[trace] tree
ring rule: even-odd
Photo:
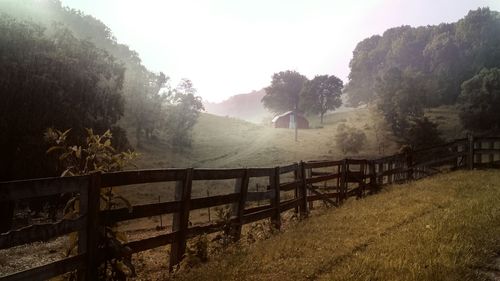
[[[476,75],[462,84],[462,90],[459,98],[460,118],[464,128],[468,129],[475,132],[485,132],[489,131],[498,132],[500,129],[500,116],[499,112],[500,104],[500,68],[493,68],[491,69],[483,69]]]
[[[124,67],[123,92],[125,103],[124,113],[121,122],[135,137],[137,146],[152,139],[155,135],[162,133],[166,117],[167,94],[171,91],[168,77],[161,73],[156,73],[149,70],[142,64],[139,54],[135,51],[130,49],[127,45],[118,43],[110,28],[99,20],[78,10],[62,6],[61,0],[47,0],[43,1],[29,0],[22,1],[12,0],[1,0],[0,5],[0,13],[6,13],[22,19],[30,19],[34,18],[47,29],[49,34],[56,29],[63,27],[71,31],[76,38],[88,40],[114,57]],[[115,144],[119,144],[117,139],[121,135],[125,136],[125,132],[118,132],[115,128],[113,132]]]
[[[46,145],[39,140],[47,127],[65,128],[72,127],[75,134],[71,141],[75,143],[85,141],[85,128],[93,128],[98,132],[104,132],[109,128],[116,133],[115,140],[123,146],[127,145],[125,134],[116,124],[123,114],[124,104],[122,89],[124,70],[109,53],[97,48],[90,42],[77,39],[67,29],[54,29],[49,36],[42,27],[31,22],[20,22],[4,15],[0,19],[0,91],[2,98],[0,105],[0,160],[0,181],[50,176],[55,174],[55,162],[45,161]],[[8,229],[13,207],[13,202],[1,202],[0,232]]]
[[[178,147],[190,146],[191,144],[190,132],[196,123],[200,113],[204,108],[202,102],[201,97],[195,95],[197,91],[193,86],[193,83],[188,79],[183,79],[179,85],[174,89],[172,94],[168,97],[167,116],[164,124],[164,128],[167,133],[168,138],[171,144]]]
[[[165,111],[164,104],[168,97],[168,91],[162,90],[169,87],[168,82],[169,78],[162,73],[156,74],[149,71],[141,65],[130,65],[126,73],[125,86],[124,94],[127,99],[125,120],[135,128],[136,146],[141,147],[143,139],[151,140],[155,129],[160,129],[165,117]]]
[[[405,143],[413,149],[417,149],[434,146],[443,143],[443,140],[440,135],[441,135],[437,127],[437,124],[431,121],[426,117],[420,118],[415,118],[411,120],[410,125],[408,131],[405,136]]]
[[[265,88],[266,94],[262,99],[264,106],[271,111],[277,113],[283,113],[287,111],[298,110],[300,100],[300,96],[307,78],[296,71],[288,70],[273,74],[272,78],[271,85]]]
[[[333,110],[341,106],[342,102],[340,97],[342,93],[343,83],[340,79],[335,76],[322,75],[316,77],[310,81],[308,81],[301,95],[301,107],[307,112],[320,115],[321,124],[323,124],[323,118],[325,113],[329,110]]]
[[[377,80],[376,91],[379,110],[383,113],[385,119],[388,123],[395,136],[400,138],[404,138],[410,125],[410,120],[414,118],[418,118],[423,116],[423,105],[424,101],[419,94],[424,90],[421,83],[422,77],[417,73],[407,72],[403,72],[397,68],[392,68],[385,73],[382,78]]]
[[[348,82],[345,89],[349,104],[354,106],[374,102],[377,98],[375,92],[377,81],[388,71],[393,68],[397,68],[404,72],[412,72],[419,73],[427,78],[421,82],[426,92],[433,94],[425,97],[425,107],[456,103],[462,83],[484,68],[500,67],[500,13],[485,7],[470,11],[464,18],[455,23],[413,28],[409,26],[403,26],[386,30],[382,36],[373,36],[362,41],[355,48],[350,65],[351,69]]]
[[[351,70],[349,74],[349,81],[345,88],[347,95],[349,106],[358,106],[365,103],[372,102],[375,98],[374,91],[375,83],[378,73],[380,65],[385,59],[386,51],[377,47],[382,37],[377,34],[358,43],[353,53],[353,57],[351,60],[349,65]]]
[[[382,79],[379,79],[377,84],[378,108],[382,113],[391,130],[401,143],[408,145],[415,149],[420,147],[433,145],[441,143],[440,133],[435,123],[424,117],[424,106],[427,96],[424,82],[425,76],[415,72],[407,71],[403,72],[396,68],[393,68],[386,72]]]
[[[92,128],[98,132],[103,132],[110,128],[117,128],[116,124],[123,114],[124,104],[122,89],[124,70],[107,52],[97,48],[90,42],[77,39],[67,29],[60,29],[51,35],[47,35],[41,26],[28,22],[20,22],[5,16],[0,19],[0,91],[2,95],[0,106],[0,128],[2,132],[0,136],[0,180],[7,180],[51,175],[54,171],[43,161],[45,148],[39,141],[46,127],[73,128],[74,140],[83,141],[86,128]]]

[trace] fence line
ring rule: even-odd
[[[73,177],[40,179],[0,183],[0,201],[18,200],[71,192],[79,193],[80,203],[80,217],[73,220],[63,220],[56,223],[34,225],[0,234],[0,250],[37,241],[44,241],[73,232],[78,232],[78,254],[59,261],[2,277],[0,281],[13,280],[43,280],[77,269],[79,280],[97,280],[97,268],[105,258],[120,255],[128,255],[170,244],[170,268],[180,262],[185,252],[187,239],[203,234],[221,231],[223,223],[219,222],[190,226],[189,219],[190,211],[224,205],[231,205],[231,234],[236,240],[240,238],[243,225],[269,218],[275,228],[281,229],[281,213],[293,209],[302,218],[306,218],[315,201],[321,201],[327,205],[338,206],[349,197],[361,197],[376,192],[384,185],[423,178],[447,170],[498,167],[500,163],[500,137],[487,137],[475,138],[470,136],[466,139],[460,139],[441,145],[372,160],[362,159],[345,159],[337,161],[313,161],[294,163],[286,166],[267,168],[207,169],[171,169],[128,171]],[[98,249],[99,227],[123,221],[155,216],[164,214],[174,214],[171,232],[127,243],[125,253],[111,253],[109,249]],[[100,188],[157,182],[176,182],[174,201],[133,206],[132,212],[127,208],[100,210]],[[224,180],[235,179],[233,193],[197,198],[191,196],[193,181],[206,180]],[[263,191],[248,191],[250,178],[267,178],[267,189]],[[269,200],[270,204],[248,207],[248,203]],[[283,175],[293,173],[293,181],[283,182]],[[293,191],[293,198],[283,198],[281,192]]]

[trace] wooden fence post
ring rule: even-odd
[[[384,166],[382,162],[381,162],[377,164],[378,166],[378,170],[377,183],[380,187],[381,186],[384,184],[384,179],[383,174],[384,170]]]
[[[239,193],[239,198],[238,202],[234,203],[232,207],[232,215],[236,217],[237,221],[232,227],[232,236],[234,241],[238,241],[241,237],[241,233],[243,222],[243,218],[246,201],[248,189],[249,182],[248,169],[246,169],[242,178],[238,178],[236,181],[234,191],[235,193]]]
[[[89,183],[87,189],[80,192],[80,216],[87,216],[85,228],[78,232],[78,252],[81,253],[85,252],[86,256],[85,260],[86,268],[84,272],[78,272],[78,280],[98,280],[99,255],[98,250],[100,231],[103,231],[99,221],[100,203],[100,196],[101,176],[100,172],[96,172],[89,175]]]
[[[377,190],[379,188],[377,188],[375,168],[375,163],[372,161],[368,160],[369,173],[370,183],[370,192],[373,192]]]
[[[297,182],[301,182],[300,171],[300,166],[295,162],[297,168],[293,171],[294,175],[294,180]],[[299,192],[300,186],[300,184],[297,184],[294,190],[294,197],[295,199],[299,199],[300,197]],[[297,214],[298,215],[300,211],[299,210],[299,205],[298,205],[294,208],[295,214]]]
[[[406,176],[406,180],[409,181],[414,179],[413,170],[413,152],[411,151],[409,151],[406,156],[406,167],[407,171]]]
[[[365,192],[366,186],[366,168],[365,163],[360,163],[359,166],[359,171],[360,169],[359,175],[361,175],[361,178],[357,179],[359,181],[358,188],[358,193],[357,197],[360,198],[362,198]]]
[[[299,188],[300,208],[299,206],[300,213],[300,217],[305,219],[308,215],[307,196],[307,188],[305,163],[302,160],[299,165],[299,174],[301,182]]]
[[[489,166],[492,167],[493,167],[494,159],[494,155],[495,155],[494,153],[490,151],[489,158]],[[489,147],[487,147],[491,150],[495,149],[494,148],[494,144],[496,143],[492,140],[488,143]]]
[[[312,168],[310,168],[305,170],[305,178],[311,178],[312,176]],[[308,204],[308,210],[312,210],[314,207],[314,201],[309,201]],[[306,184],[306,194],[309,195],[313,195],[312,191],[311,190],[307,188],[308,185]]]
[[[467,156],[468,164],[468,169],[470,170],[474,169],[474,137],[472,134],[468,134],[467,139],[468,137],[468,158]]]
[[[181,207],[179,212],[175,213],[173,217],[172,231],[176,233],[175,238],[171,246],[170,257],[170,271],[172,271],[174,266],[178,264],[182,259],[186,249],[187,233],[189,222],[190,203],[191,195],[193,172],[193,168],[187,168],[185,178],[182,182],[177,182],[175,190],[175,200],[181,202]]]
[[[340,187],[341,191],[339,197],[340,195],[341,200],[340,201],[341,204],[346,198],[346,194],[348,186],[347,180],[348,174],[347,176],[348,170],[347,172],[348,166],[348,162],[347,164],[348,159],[343,159],[342,165],[342,169],[340,181]]]
[[[388,162],[388,171],[390,171],[388,175],[388,183],[391,184],[393,183],[394,177],[394,171],[393,166],[394,160],[391,158]]]
[[[281,223],[280,202],[280,172],[279,167],[275,167],[274,170],[273,174],[269,177],[271,190],[274,192],[274,196],[271,200],[271,205],[274,211],[271,217],[271,220],[274,227],[279,230],[281,227]]]

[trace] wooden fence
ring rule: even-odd
[[[170,244],[170,266],[177,264],[185,252],[187,239],[203,234],[221,231],[222,222],[191,226],[189,222],[190,211],[223,205],[230,205],[232,232],[235,239],[239,239],[243,225],[269,218],[276,229],[281,227],[281,213],[292,209],[305,218],[316,200],[328,205],[338,206],[350,196],[361,197],[377,191],[382,185],[403,182],[428,176],[446,170],[481,167],[498,167],[500,163],[500,137],[474,138],[470,136],[443,145],[372,160],[360,159],[346,159],[338,161],[311,161],[270,168],[204,169],[171,169],[127,171],[101,174],[97,173],[86,176],[40,179],[0,183],[0,201],[14,201],[72,192],[80,195],[80,214],[77,219],[60,221],[55,223],[32,225],[0,234],[0,250],[38,241],[45,241],[74,232],[78,232],[78,253],[65,259],[2,277],[0,281],[15,280],[44,280],[71,271],[77,271],[80,280],[97,280],[97,266],[112,254],[128,255]],[[172,230],[159,235],[127,243],[126,253],[111,253],[98,247],[99,225],[107,225],[123,221],[155,216],[164,214],[173,214]],[[175,182],[175,200],[168,202],[133,206],[131,211],[127,208],[100,210],[100,188],[159,182]],[[193,182],[204,180],[224,180],[235,179],[234,191],[230,194],[196,198],[191,196]],[[268,182],[267,191],[249,192],[249,181],[254,178],[263,178]],[[268,199],[269,204],[257,207],[249,203]],[[293,197],[285,200],[281,198],[282,192],[293,192]],[[292,176],[284,177],[285,173]]]

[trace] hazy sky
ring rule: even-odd
[[[273,73],[289,69],[298,71],[311,79],[318,74],[334,74],[346,82],[353,50],[359,41],[374,34],[382,34],[387,28],[404,25],[418,26],[458,21],[471,9],[487,6],[494,10],[500,10],[500,0],[321,0],[201,0],[197,1],[183,0],[62,0],[64,5],[78,9],[99,19],[111,28],[120,43],[125,43],[138,52],[146,66],[153,71],[162,71],[172,78],[175,85],[180,78],[190,77],[202,98],[211,101],[220,101],[232,95],[260,89],[269,84]]]

